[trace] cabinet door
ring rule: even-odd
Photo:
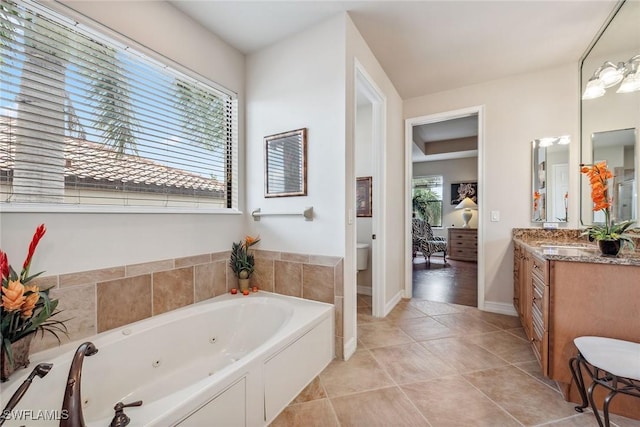
[[[513,304],[516,311],[521,318],[520,297],[520,277],[522,273],[522,249],[520,245],[516,244],[514,247],[514,255],[513,278]]]
[[[520,279],[520,301],[521,320],[525,334],[530,341],[532,337],[531,311],[532,291],[532,257],[527,250],[524,253],[522,265],[522,273]]]

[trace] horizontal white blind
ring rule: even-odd
[[[229,208],[237,206],[237,109],[234,97],[146,56],[103,35],[81,29],[73,22],[34,3],[0,1],[0,86],[0,195],[2,203],[48,203],[131,206],[157,206],[199,208]]]

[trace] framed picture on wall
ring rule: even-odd
[[[470,182],[466,183],[455,183],[451,184],[451,205],[456,205],[460,203],[464,198],[468,197],[476,203],[478,202],[477,195],[477,182]]]
[[[356,183],[356,207],[357,217],[372,217],[372,177],[358,177]]]

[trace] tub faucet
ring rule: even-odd
[[[78,347],[73,358],[69,371],[62,408],[62,413],[67,416],[62,418],[58,427],[85,427],[82,409],[81,386],[81,377],[83,361],[85,356],[91,356],[98,352],[94,344],[90,342],[85,342]]]
[[[11,416],[11,412],[26,393],[33,380],[37,375],[40,379],[47,375],[53,366],[51,363],[39,363],[33,370],[27,378],[14,393],[0,415],[0,427]]]

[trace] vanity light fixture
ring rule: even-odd
[[[614,86],[619,83],[621,84],[616,93],[628,93],[640,90],[640,55],[636,55],[625,62],[619,62],[617,65],[609,61],[607,61],[597,69],[587,83],[582,98],[584,100],[597,98],[602,96],[606,93],[606,89]]]
[[[560,137],[547,137],[539,139],[534,141],[534,149],[537,141],[539,147],[549,147],[555,144],[562,145],[566,145],[570,143],[570,135],[565,135]]]
[[[541,138],[537,141],[539,141],[539,147],[547,147],[552,146],[557,139],[558,138],[546,137],[545,138]]]
[[[628,70],[625,75],[624,79],[616,92],[619,93],[627,93],[636,91],[640,90],[640,57],[638,60],[634,62],[632,62]]]

